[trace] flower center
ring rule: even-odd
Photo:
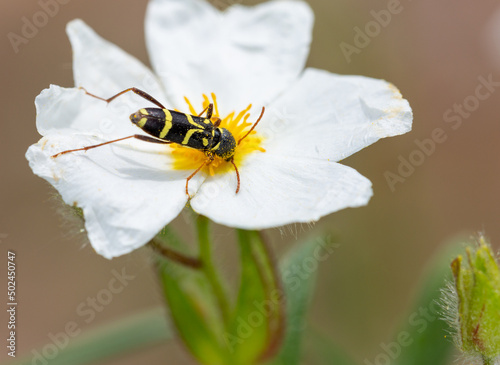
[[[251,104],[245,109],[236,114],[234,111],[224,117],[220,116],[216,96],[213,92],[211,95],[213,102],[213,110],[212,121],[214,122],[220,117],[221,123],[218,127],[227,129],[233,136],[237,144],[241,138],[246,137],[237,145],[234,153],[233,160],[236,166],[240,166],[249,154],[256,151],[265,152],[261,145],[263,138],[254,130],[245,137],[253,123],[248,121],[250,114]],[[232,171],[234,172],[234,168],[231,163],[218,156],[214,156],[211,162],[210,157],[203,151],[187,147],[175,143],[170,145],[174,159],[172,169],[183,170],[196,170],[206,161],[206,165],[203,167],[203,171],[213,176],[217,173],[223,174]],[[204,101],[201,110],[197,112],[188,98],[184,97],[191,114],[196,116],[211,103],[207,95],[203,94]]]

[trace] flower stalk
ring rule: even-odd
[[[253,365],[272,358],[276,355],[283,341],[286,319],[284,293],[275,261],[259,232],[253,231],[238,230],[237,234],[240,251],[240,280],[235,301],[230,297],[214,261],[209,219],[199,215],[196,219],[196,229],[199,247],[199,257],[200,267],[193,267],[162,253],[158,258],[160,277],[171,316],[180,337],[194,357],[202,364],[233,365]],[[161,233],[160,238],[171,237],[175,241],[175,235]],[[169,242],[178,251],[178,242]],[[153,246],[157,252],[159,247]]]
[[[217,300],[220,312],[222,316],[224,323],[227,324],[229,317],[229,303],[226,292],[215,268],[212,256],[212,251],[209,226],[209,218],[199,215],[196,220],[199,248],[199,252],[201,267],[210,285]]]

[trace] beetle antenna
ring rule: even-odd
[[[259,117],[256,122],[255,122],[251,128],[237,143],[237,145],[239,145],[241,141],[247,137],[254,129],[262,118],[264,114],[265,110],[265,107],[262,107],[262,111]]]

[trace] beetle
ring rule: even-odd
[[[213,104],[209,104],[200,114],[196,116],[168,109],[150,95],[139,89],[133,87],[124,90],[107,99],[95,95],[82,88],[86,94],[107,103],[128,92],[132,92],[158,106],[160,108],[143,108],[130,115],[130,121],[151,136],[137,134],[81,148],[62,151],[51,157],[56,158],[64,154],[77,151],[84,151],[128,139],[133,138],[152,143],[165,144],[176,143],[180,145],[202,151],[207,158],[186,180],[186,193],[189,197],[188,188],[189,181],[205,166],[211,163],[217,156],[234,165],[237,178],[236,195],[240,190],[240,178],[238,169],[234,161],[234,155],[237,147],[254,129],[264,115],[265,107],[263,107],[260,116],[247,133],[237,141],[229,130],[220,127],[221,119],[213,116]],[[201,116],[206,112],[206,117]]]

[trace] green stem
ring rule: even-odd
[[[261,232],[257,231],[252,231],[255,241],[259,243],[261,254],[261,271],[263,275],[263,271],[267,268],[268,282],[263,278],[269,297],[272,297],[273,291],[277,290],[279,292],[284,294],[284,290],[278,270],[277,264],[268,245],[265,240]],[[278,351],[284,339],[286,322],[286,301],[285,296],[283,295],[276,309],[276,320],[273,326],[269,328],[269,341],[268,346],[261,355],[261,360],[272,358]]]
[[[230,312],[229,308],[229,304],[226,293],[215,269],[212,258],[210,237],[209,232],[209,219],[200,215],[197,219],[197,227],[199,246],[199,253],[202,264],[202,269],[210,284],[217,301],[225,324],[229,324],[229,316]]]

